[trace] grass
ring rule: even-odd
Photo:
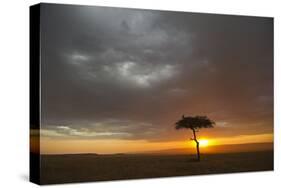
[[[97,181],[116,180],[129,179],[150,178],[163,177],[180,176],[205,174],[228,173],[273,170],[273,151],[260,151],[260,152],[217,154],[203,154],[200,162],[194,161],[195,156],[191,155],[153,155],[131,154],[107,155],[78,154],[68,155],[41,155],[41,184],[52,184],[91,181]]]

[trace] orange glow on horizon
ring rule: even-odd
[[[200,139],[199,141],[200,147],[205,147],[209,146],[209,140],[205,139]]]
[[[125,140],[117,139],[97,140],[61,140],[55,139],[41,138],[40,145],[40,149],[42,154],[51,154],[74,153],[97,153],[101,154],[120,153],[138,153],[148,151],[156,151],[168,149],[179,148],[183,148],[185,143],[181,141],[169,142],[151,142],[144,140]]]
[[[79,153],[96,153],[100,154],[121,153],[139,153],[149,151],[157,151],[173,149],[180,148],[195,148],[195,142],[191,140],[181,141],[171,141],[151,142],[144,140],[133,140],[111,139],[97,140],[75,139],[53,139],[49,138],[41,137],[40,142],[40,150],[42,154],[56,154]],[[212,147],[216,145],[239,144],[273,142],[273,134],[260,134],[258,135],[244,135],[228,137],[210,138],[199,138],[200,148],[209,148],[211,151]]]

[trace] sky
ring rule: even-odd
[[[188,130],[175,130],[175,123],[183,116],[205,115],[216,122],[215,128],[198,131],[199,138],[209,139],[218,144],[231,144],[261,142],[272,142],[273,136],[273,18],[253,17],[146,10],[112,8],[88,6],[77,6],[44,4],[41,8],[41,116],[40,142],[42,153],[113,153],[184,147],[192,135]]]

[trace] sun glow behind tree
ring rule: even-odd
[[[199,142],[201,147],[205,147],[209,146],[209,140],[205,139],[199,139]]]

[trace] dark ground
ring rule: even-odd
[[[273,170],[273,151],[259,151],[261,152],[241,153],[217,154],[203,154],[201,162],[196,162],[193,160],[195,156],[189,155],[138,155],[134,154],[104,155],[87,154],[67,155],[41,155],[41,184],[51,184],[77,182],[92,181],[117,180],[128,179],[149,178],[174,176],[197,175],[204,174],[227,173]]]

